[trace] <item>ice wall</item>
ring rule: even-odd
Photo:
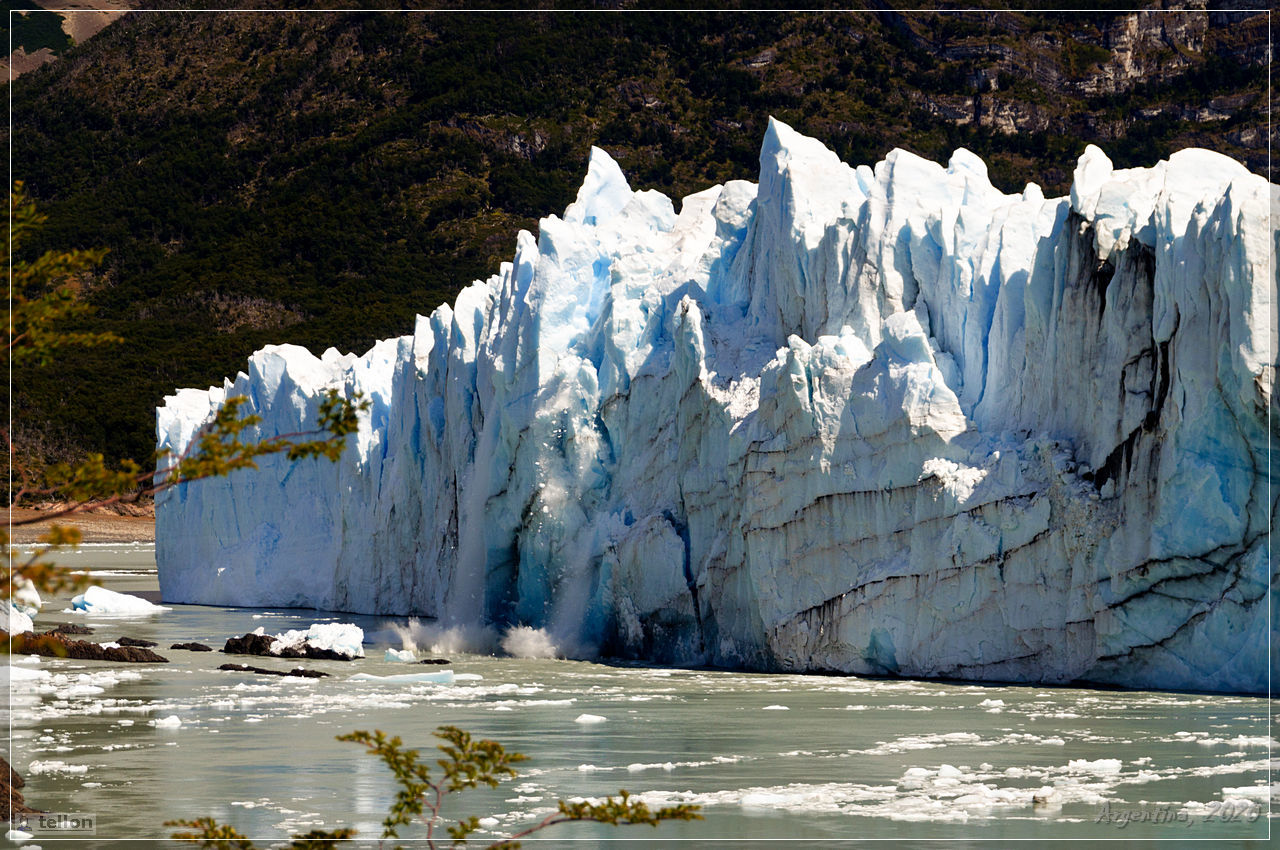
[[[157,555],[164,601],[428,615],[449,623],[545,626],[570,651],[744,667],[1262,692],[1267,688],[1271,570],[1267,546],[1277,509],[1266,466],[1274,419],[1275,234],[1268,217],[1279,190],[1220,154],[1188,149],[1149,169],[1116,170],[1094,146],[1079,161],[1070,198],[1046,199],[1033,183],[1017,196],[994,190],[978,157],[959,149],[945,168],[898,149],[874,167],[848,167],[818,142],[772,121],[763,144],[759,186],[737,180],[685,198],[678,213],[661,193],[631,190],[615,162],[596,148],[575,204],[518,237],[514,261],[361,358],[269,345],[221,389],[179,391],[158,410],[159,445],[181,451],[226,396],[245,395],[264,436],[310,427],[325,388],[359,391],[374,402],[341,462],[264,460],[261,470],[180,486],[157,500]]]

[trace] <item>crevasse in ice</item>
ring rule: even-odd
[[[1012,196],[993,189],[981,160],[959,149],[945,168],[898,149],[874,167],[846,165],[821,144],[774,120],[763,142],[759,185],[737,180],[684,198],[679,210],[661,193],[631,190],[616,163],[596,148],[576,202],[518,237],[513,261],[362,357],[268,345],[220,389],[179,391],[158,410],[158,445],[181,452],[226,396],[245,395],[262,437],[311,427],[324,389],[362,393],[373,402],[340,462],[263,459],[260,470],[179,486],[157,500],[157,556],[165,601],[317,608],[547,628],[570,652],[756,668],[1057,682],[1079,679],[1135,686],[1262,692],[1268,682],[1269,532],[1277,505],[1266,472],[1274,358],[1276,240],[1267,215],[1278,189],[1222,155],[1186,149],[1151,168],[1119,170],[1094,146],[1079,161],[1070,198],[1046,199],[1035,184]]]

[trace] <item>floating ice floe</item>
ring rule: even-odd
[[[0,669],[0,683],[6,687],[12,683],[37,681],[50,679],[52,674],[45,670],[26,667],[19,667],[10,665]]]
[[[110,590],[100,586],[91,586],[83,593],[72,598],[72,609],[64,609],[64,613],[77,613],[91,615],[114,616],[129,616],[152,615],[171,609],[164,606],[157,605],[143,598]]]
[[[1095,760],[1073,759],[1068,761],[1068,770],[1075,772],[1084,772],[1102,774],[1119,774],[1123,765],[1120,759],[1099,759]]]
[[[425,683],[446,684],[452,684],[455,680],[455,676],[452,670],[443,670],[441,671],[381,676],[365,673],[356,674],[349,677],[347,681],[379,684],[421,684]]]
[[[391,662],[399,662],[412,663],[416,661],[416,655],[414,651],[410,649],[397,650],[389,648],[384,652],[384,661]]]
[[[31,762],[28,768],[28,772],[33,775],[48,773],[82,774],[87,773],[88,766],[71,764],[60,760],[49,760],[45,761],[37,760]]]
[[[597,724],[606,722],[607,718],[603,716],[586,713],[582,713],[575,720],[576,723],[587,725]]]

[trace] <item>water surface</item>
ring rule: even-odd
[[[433,729],[451,723],[530,756],[517,779],[496,790],[468,791],[445,805],[446,822],[471,814],[487,816],[483,838],[497,839],[550,813],[557,798],[605,796],[623,787],[654,805],[701,804],[706,821],[616,830],[584,823],[541,834],[589,846],[614,837],[656,848],[675,838],[694,842],[799,839],[807,846],[836,845],[848,839],[878,839],[904,846],[983,846],[995,839],[1072,839],[1089,847],[1125,838],[1129,846],[1156,847],[1168,839],[1227,839],[1217,846],[1264,847],[1268,834],[1268,701],[1262,698],[1144,691],[1116,691],[645,668],[561,660],[454,654],[448,669],[468,677],[451,685],[352,682],[355,672],[388,675],[439,669],[382,661],[382,647],[365,646],[369,657],[352,663],[307,661],[333,678],[313,680],[217,671],[228,659],[285,669],[297,663],[167,649],[172,642],[197,641],[219,648],[227,638],[263,626],[269,634],[339,619],[386,635],[387,618],[179,605],[152,617],[119,619],[60,613],[68,601],[51,600],[36,625],[74,620],[95,627],[94,642],[126,636],[156,640],[169,665],[19,659],[19,666],[44,672],[13,683],[11,759],[28,777],[27,801],[42,809],[96,814],[98,846],[168,835],[164,820],[212,815],[267,845],[309,828],[351,826],[375,839],[395,788],[381,762],[334,736],[357,729],[382,729],[421,749],[434,746]],[[151,546],[88,546],[63,561],[95,572],[109,588],[154,598],[157,588]]]

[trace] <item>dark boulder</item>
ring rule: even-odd
[[[29,632],[13,636],[11,650],[12,654],[33,654],[48,657],[71,658],[75,659],[138,663],[168,663],[167,659],[146,648],[134,646],[123,646],[109,647],[85,641],[71,639],[56,631],[37,634]]]
[[[272,636],[250,633],[246,633],[243,637],[227,639],[222,652],[229,654],[243,654],[263,656],[272,656],[270,649],[276,638]]]
[[[122,646],[131,647],[140,647],[147,648],[157,646],[157,642],[143,639],[138,639],[127,637],[119,637],[116,642]]]
[[[351,661],[351,657],[333,650],[315,647],[309,644],[282,647],[277,653],[270,650],[276,639],[275,636],[249,633],[242,637],[228,639],[222,651],[228,654],[241,654],[285,658],[305,658],[319,660]]]
[[[65,624],[53,624],[46,630],[49,632],[55,632],[67,635],[84,635],[93,634],[94,630],[87,626],[79,624],[67,623]]]
[[[188,642],[184,643],[178,643],[171,645],[170,649],[176,649],[201,652],[208,652],[213,651],[211,647],[197,642]]]
[[[303,656],[310,659],[328,660],[351,661],[352,657],[334,650],[318,648],[308,644],[303,644]]]
[[[258,674],[281,676],[289,676],[311,678],[329,677],[329,674],[319,671],[309,670],[302,668],[295,668],[289,671],[274,670],[247,665],[230,663],[218,666],[219,670],[242,672],[250,672]]]

